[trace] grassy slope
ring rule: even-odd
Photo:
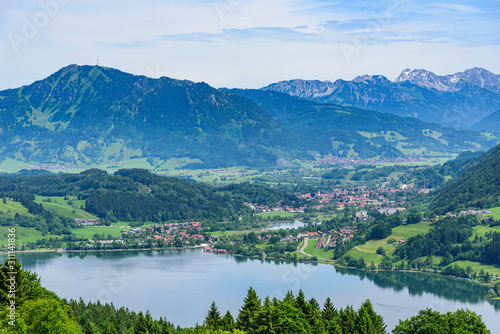
[[[256,215],[264,219],[270,218],[278,216],[280,217],[293,218],[294,216],[294,214],[289,212],[279,211],[275,212],[269,212],[263,213]]]
[[[43,236],[40,231],[35,230],[34,228],[30,228],[26,227],[16,226],[15,229],[16,229],[15,233],[16,237],[16,245],[18,246],[24,244],[22,243],[34,242],[39,239],[54,237],[58,238],[62,237],[49,234]],[[4,226],[0,226],[0,245],[7,246],[8,242],[8,238],[7,237],[10,232],[8,230],[9,227]]]
[[[8,200],[7,199],[6,204],[3,204],[3,202],[0,198],[0,209],[3,213],[2,214],[6,217],[14,218],[15,214],[18,213],[24,216],[33,217],[33,215],[28,212],[28,209],[21,205],[21,203]],[[10,210],[10,213],[7,212]]]
[[[68,204],[69,201],[64,199],[63,197],[54,197],[36,196],[35,201],[37,203],[41,203],[45,209],[51,209],[57,212],[62,216],[67,217],[73,219],[78,218],[97,219],[97,217],[83,210],[77,209],[80,207],[85,205],[83,201],[73,201],[73,206]],[[45,202],[42,200],[50,198],[51,202]]]
[[[386,254],[392,254],[398,244],[397,242],[392,244],[387,244],[387,240],[391,239],[400,240],[405,240],[415,235],[428,233],[427,232],[431,229],[430,222],[421,222],[421,223],[410,225],[402,225],[392,229],[392,234],[385,239],[377,240],[370,240],[364,245],[359,246],[348,251],[347,254],[357,259],[361,257],[368,262],[372,261],[376,264],[380,263],[383,257],[375,252],[381,246],[386,252]]]
[[[383,247],[387,254],[392,254],[397,246],[397,243],[391,244],[387,244],[387,239],[405,240],[418,234],[424,234],[428,232],[431,227],[429,222],[423,222],[421,223],[412,225],[400,226],[393,229],[393,233],[385,239],[368,241],[365,245],[359,246],[348,251],[347,255],[357,259],[361,257],[366,261],[378,264],[382,261],[383,257],[375,252],[379,247]],[[500,275],[500,267],[496,266],[488,265],[470,261],[457,261],[451,264],[457,264],[463,267],[471,266],[478,274],[481,269],[492,274],[496,274]],[[476,235],[480,236],[484,236],[486,232],[495,231],[500,232],[500,225],[492,228],[484,226],[477,226],[473,228],[473,234],[470,238],[470,241],[474,239]],[[441,259],[439,257],[435,257],[433,262],[439,263]]]
[[[500,207],[495,207],[490,209],[492,213],[489,216],[493,217],[495,219],[500,219]]]
[[[489,272],[490,274],[500,276],[500,266],[496,266],[478,263],[479,262],[467,261],[456,261],[452,263],[452,265],[456,264],[466,269],[469,265],[476,273],[479,273],[482,268],[485,272]]]
[[[333,257],[333,250],[327,251],[322,250],[324,249],[316,249],[315,246],[316,245],[318,241],[316,240],[309,240],[306,249],[304,250],[305,252],[306,253],[319,258],[323,258],[332,259]]]
[[[118,227],[98,226],[86,226],[86,227],[74,229],[72,231],[75,235],[79,237],[83,237],[91,239],[95,233],[102,234],[107,234],[105,235],[111,234],[114,238],[118,238],[121,234],[121,232],[122,228]]]

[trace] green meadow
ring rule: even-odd
[[[43,208],[49,210],[53,210],[62,216],[73,219],[78,218],[93,219],[97,219],[97,217],[81,209],[81,208],[85,206],[85,200],[65,200],[64,197],[56,197],[36,196],[35,201],[37,203],[42,204]],[[47,202],[48,199],[51,202]]]
[[[315,247],[318,241],[319,240],[308,240],[308,244],[304,251],[306,253],[319,258],[330,259],[334,258],[333,257],[333,250],[328,251],[324,251],[324,249],[316,249]]]
[[[349,250],[346,254],[354,258],[358,259],[361,257],[368,262],[372,261],[377,264],[382,261],[383,256],[376,253],[378,248],[382,247],[388,255],[393,254],[395,250],[399,240],[405,240],[413,236],[426,233],[431,229],[430,222],[422,222],[417,224],[407,225],[401,225],[392,229],[392,234],[386,238],[378,240],[371,240],[362,245]],[[389,244],[386,242],[390,239],[395,239],[396,243]]]
[[[73,234],[78,237],[82,237],[90,239],[92,239],[93,235],[97,233],[98,234],[112,235],[113,238],[117,238],[122,234],[121,232],[122,228],[118,227],[106,226],[84,226],[86,227],[72,229]]]
[[[278,217],[287,218],[293,219],[294,215],[294,214],[290,212],[280,211],[276,211],[274,212],[270,212],[260,213],[256,215],[264,219],[269,219],[274,217]]]
[[[0,214],[4,215],[5,217],[14,218],[16,214],[17,213],[24,216],[33,217],[33,215],[29,213],[27,208],[22,205],[18,202],[8,200],[7,199],[5,204],[4,205],[3,200],[0,199]]]
[[[19,248],[19,246],[25,243],[34,242],[39,239],[53,237],[58,238],[62,237],[49,234],[44,235],[39,231],[33,228],[18,226],[14,226],[15,230],[16,244]],[[0,226],[0,246],[8,246],[8,234],[10,234],[8,229],[13,227],[4,226]]]

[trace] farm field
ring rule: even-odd
[[[430,222],[422,222],[417,224],[407,225],[401,225],[396,227],[392,229],[392,234],[384,239],[376,240],[372,240],[368,241],[365,245],[357,246],[363,252],[376,254],[377,249],[382,246],[387,254],[392,254],[396,248],[397,242],[392,244],[387,244],[387,240],[391,239],[400,240],[405,240],[413,236],[420,234],[425,234],[431,229]]]
[[[33,217],[33,215],[29,213],[27,208],[22,205],[21,203],[9,200],[6,200],[6,201],[5,205],[1,199],[0,200],[0,210],[1,214],[5,217],[14,218],[16,214],[18,214],[24,216]]]
[[[373,261],[375,264],[380,263],[383,257],[375,252],[380,247],[382,247],[388,255],[393,254],[399,240],[405,240],[413,236],[426,233],[431,229],[430,222],[422,222],[417,224],[407,225],[401,225],[392,229],[392,234],[385,239],[375,240],[369,240],[366,244],[358,246],[348,251],[346,254],[357,259],[361,257],[366,261],[369,262]],[[386,242],[390,239],[398,240],[394,243],[390,244]]]
[[[316,249],[315,246],[317,244],[318,240],[308,240],[308,244],[304,251],[306,253],[316,257],[321,258],[332,259],[333,257],[333,250],[329,251],[325,251],[322,249]],[[300,248],[302,245],[301,243]]]
[[[2,172],[13,173],[17,172],[22,169],[29,169],[30,164],[22,161],[15,160],[10,158],[7,158],[0,162],[0,171]]]
[[[478,235],[479,237],[482,236],[484,237],[486,233],[494,231],[496,232],[500,232],[500,226],[491,227],[485,226],[476,226],[472,228],[473,230],[473,234],[469,239],[470,241],[474,240],[475,236]]]
[[[121,232],[122,229],[118,227],[100,226],[87,226],[85,227],[72,229],[73,234],[78,237],[82,237],[90,239],[92,239],[93,235],[97,233],[99,234],[103,234],[103,233],[107,235],[110,234],[115,238],[119,237],[122,233]]]
[[[63,216],[71,219],[80,218],[93,219],[97,219],[97,217],[85,211],[80,209],[80,208],[85,206],[85,201],[81,200],[73,200],[71,205],[69,204],[70,200],[65,200],[64,197],[56,197],[36,196],[35,202],[41,204],[46,209],[51,209]],[[46,202],[49,198],[51,202]]]
[[[452,265],[458,264],[461,267],[466,268],[470,266],[476,273],[478,273],[482,270],[491,274],[489,275],[500,276],[500,267],[471,261],[456,261],[451,264]]]
[[[18,247],[23,245],[25,243],[34,242],[39,239],[44,238],[48,238],[52,237],[56,238],[60,238],[61,236],[52,235],[50,234],[42,235],[42,233],[34,228],[29,227],[15,226],[16,244]],[[0,246],[8,246],[8,239],[7,237],[10,232],[7,230],[12,227],[4,226],[0,226]]]
[[[256,215],[258,216],[265,219],[269,218],[278,217],[289,218],[293,219],[294,215],[294,214],[290,212],[281,211],[278,211],[274,212],[270,212],[260,213]]]
[[[489,209],[492,213],[488,216],[495,218],[493,219],[500,219],[500,207],[496,207]]]

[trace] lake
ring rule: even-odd
[[[414,315],[421,309],[428,308],[443,312],[466,307],[480,314],[492,333],[500,333],[500,304],[481,298],[487,291],[482,287],[463,280],[422,273],[369,272],[339,268],[330,265],[298,263],[280,261],[251,259],[226,255],[216,255],[198,250],[191,249],[179,251],[131,251],[88,253],[20,253],[18,256],[24,268],[39,273],[42,285],[62,297],[114,303],[118,307],[124,306],[136,311],[150,311],[154,318],[164,317],[176,325],[187,327],[202,323],[212,301],[215,301],[222,315],[228,310],[236,316],[250,285],[254,287],[262,300],[266,295],[282,298],[288,290],[293,290],[295,294],[302,288],[308,299],[314,297],[322,305],[326,297],[331,297],[336,308],[352,305],[357,309],[365,299],[370,299],[376,312],[383,316],[389,330],[393,329],[399,319],[405,319]]]

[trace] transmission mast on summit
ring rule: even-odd
[[[97,66],[99,66],[99,60],[97,56]]]

